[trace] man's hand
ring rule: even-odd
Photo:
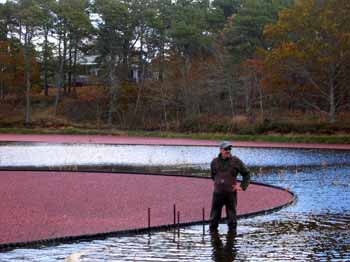
[[[242,191],[242,188],[237,184],[233,184],[232,187],[233,191],[235,192]]]

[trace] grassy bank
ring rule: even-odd
[[[247,141],[274,142],[301,143],[305,143],[346,144],[350,144],[350,135],[326,135],[304,134],[284,134],[262,135],[239,135],[223,133],[176,133],[172,132],[148,131],[125,131],[110,129],[90,129],[71,127],[65,128],[53,129],[47,128],[0,128],[0,134],[60,134],[83,135],[104,135],[127,136],[153,137],[172,138],[187,138],[194,139],[217,140]]]

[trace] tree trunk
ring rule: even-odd
[[[249,117],[250,115],[251,110],[250,103],[250,99],[249,95],[248,90],[246,90],[245,97],[245,112]]]
[[[335,87],[333,79],[331,79],[329,87],[330,88],[329,99],[330,106],[329,113],[329,119],[330,123],[334,123],[336,120],[336,114],[335,97]]]
[[[24,53],[25,73],[24,71],[25,76],[26,92],[26,98],[25,117],[25,125],[30,124],[31,120],[31,91],[30,72],[30,57],[29,50],[30,38],[28,30],[28,28],[26,28],[24,36],[25,40]]]
[[[160,51],[161,55],[159,78],[160,83],[161,97],[163,112],[163,117],[165,129],[166,131],[169,130],[168,118],[167,105],[167,95],[166,88],[164,84],[165,61],[165,38],[164,34],[162,34]]]
[[[168,118],[167,114],[168,116],[167,111],[167,106],[164,100],[163,103],[163,114],[164,120],[165,130],[168,131],[169,129]]]
[[[4,97],[4,81],[1,80],[0,83],[0,99],[1,101]]]
[[[134,122],[135,122],[137,115],[140,102],[142,93],[143,91],[145,76],[145,65],[143,57],[143,47],[144,43],[143,38],[143,26],[141,26],[140,47],[139,62],[139,66],[141,70],[140,75],[139,82],[138,80],[137,87],[138,85],[137,97],[134,110]]]
[[[234,70],[230,70],[230,69],[226,67],[223,58],[220,56],[219,55],[220,62],[223,68],[223,69],[225,76],[228,80],[229,84],[227,84],[227,87],[230,104],[231,114],[232,120],[233,120],[237,113],[236,110],[236,105],[235,101],[236,91],[235,87],[236,83],[236,80],[232,72],[234,72]]]
[[[44,32],[44,49],[43,66],[44,90],[45,96],[48,96],[48,85],[47,68],[48,50],[48,34],[49,30],[46,25]]]
[[[19,38],[21,41],[22,37],[22,33],[23,29],[22,31],[23,26],[22,25],[21,20],[19,20]]]
[[[162,108],[163,114],[162,112],[163,118],[162,116],[164,122],[165,130],[168,130],[169,128],[168,119],[167,102],[166,102],[169,98],[167,96],[166,88],[164,84],[163,80],[160,80],[160,84],[161,100]]]
[[[30,75],[29,71],[26,70],[25,74],[26,90],[26,103],[25,124],[29,124],[31,121],[31,90]]]
[[[139,106],[141,100],[141,96],[143,91],[144,86],[145,70],[145,66],[146,65],[142,64],[141,69],[141,77],[140,81],[138,85],[137,97],[134,110],[134,120],[136,117],[138,112]]]
[[[164,122],[165,130],[167,130],[169,129],[168,118],[167,101],[169,98],[167,96],[166,88],[164,84],[163,80],[160,80],[160,87],[161,97],[161,101],[163,112],[163,117],[162,117]]]
[[[73,81],[72,79],[73,85],[73,91],[75,97],[76,95],[76,86],[77,70],[76,71],[77,63],[77,53],[78,47],[77,40],[75,40],[74,50],[73,67],[72,71],[73,77]]]
[[[130,65],[129,58],[130,54],[129,45],[129,40],[127,39],[125,39],[123,44],[122,61],[122,67],[119,78],[122,81],[127,81],[132,80],[130,77]]]
[[[72,80],[72,47],[71,42],[70,40],[69,49],[69,63],[68,68],[69,66],[68,77],[68,94],[72,93],[71,92]]]
[[[115,106],[117,95],[117,89],[118,85],[116,76],[115,75],[116,71],[115,58],[114,56],[111,56],[111,60],[109,63],[108,77],[109,81],[110,91],[110,99],[108,115],[108,126],[112,127],[113,123],[113,115],[115,112]]]
[[[5,90],[5,85],[4,80],[0,80],[0,100],[4,99],[4,95],[5,91],[4,88]],[[0,65],[0,71],[1,75],[5,75],[6,74],[5,71],[6,70],[5,67]]]
[[[62,82],[62,86],[64,90],[64,95],[68,94],[67,93],[66,84],[66,65],[67,47],[67,36],[66,29],[64,29],[63,47],[63,67],[61,73],[62,74],[61,79],[63,80]]]
[[[230,82],[232,82],[228,85],[229,101],[230,101],[231,113],[232,119],[234,118],[236,114],[235,113],[234,95],[233,92],[234,87],[233,80],[234,82],[233,77]]]
[[[101,97],[97,96],[96,103],[96,125],[99,130],[101,127],[101,111],[100,98]]]
[[[115,80],[113,80],[114,82],[110,88],[111,88],[111,92],[110,99],[108,115],[108,126],[112,127],[113,123],[113,115],[115,112],[115,106],[117,94],[117,84]]]
[[[61,34],[59,37],[59,45],[58,43],[59,49],[59,58],[60,56],[59,63],[59,71],[57,75],[57,85],[56,89],[57,89],[55,101],[54,110],[54,114],[56,117],[59,102],[61,94],[61,89],[63,85],[63,74],[64,60],[61,54]]]
[[[264,120],[264,114],[263,97],[263,92],[262,87],[258,78],[257,74],[255,73],[254,75],[255,83],[259,92],[259,98],[260,114],[260,121],[263,122]]]
[[[259,94],[260,110],[260,119],[263,123],[264,119],[264,113],[263,98],[263,94],[261,86],[259,86]]]
[[[189,73],[191,65],[190,57],[186,56],[185,57],[183,72],[183,96],[185,107],[185,113],[186,117],[190,116],[190,115],[194,114],[195,110],[195,104],[193,101],[192,91],[191,86],[188,79],[189,77]]]
[[[245,82],[245,112],[250,122],[252,122],[251,102],[250,89],[251,91],[251,80],[250,82],[248,78]]]

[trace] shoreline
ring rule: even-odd
[[[8,128],[0,127],[0,135],[5,134],[50,135],[89,135],[112,136],[144,137],[175,138],[199,140],[210,140],[219,141],[226,140],[248,142],[265,142],[294,143],[317,144],[350,144],[350,133],[325,134],[323,133],[316,134],[310,133],[276,133],[254,134],[244,134],[226,133],[194,132],[190,133],[182,132],[160,131],[127,130],[111,129],[99,129],[79,127],[51,128],[15,128],[17,127]]]
[[[205,139],[183,138],[149,137],[142,136],[112,135],[78,135],[56,134],[4,134],[0,133],[0,142],[4,143],[9,142],[58,143],[87,144],[103,144],[126,145],[148,145],[171,146],[217,146],[221,140],[230,140],[235,147],[273,148],[284,148],[307,149],[319,149],[342,150],[350,150],[350,144],[305,143],[288,142],[275,142],[253,141],[239,141],[232,139],[222,138],[224,139]]]

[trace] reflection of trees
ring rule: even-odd
[[[230,262],[235,261],[235,259],[237,254],[237,250],[235,245],[236,243],[236,229],[234,230],[229,230],[226,236],[226,241],[225,246],[223,243],[218,232],[219,231],[212,231],[211,234],[211,243],[213,248],[213,252],[212,257],[214,261],[219,262]]]

